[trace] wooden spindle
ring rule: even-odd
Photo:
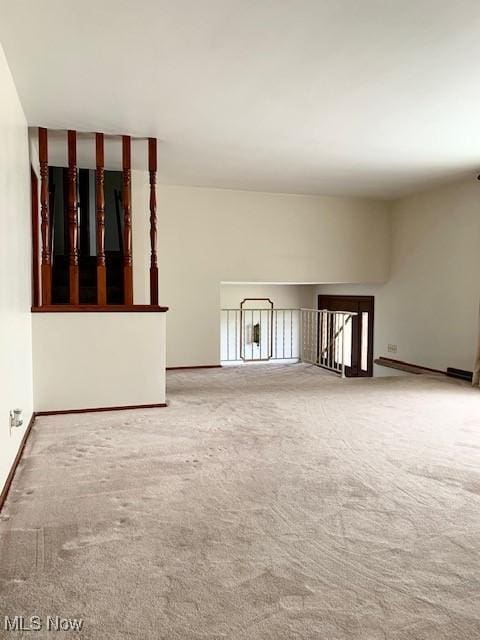
[[[124,304],[133,304],[133,288],[132,233],[131,206],[131,140],[130,136],[122,136],[123,185],[122,200],[124,213],[123,262]]]
[[[38,178],[32,166],[31,168],[31,220],[32,242],[32,305],[37,308],[40,304],[40,285],[39,262],[39,219],[38,196]]]
[[[148,144],[149,154],[150,197],[150,237],[151,249],[150,272],[150,304],[154,305],[158,305],[158,270],[157,247],[157,238],[156,183],[157,161],[157,142],[156,138],[149,138]]]
[[[50,224],[49,203],[48,180],[48,134],[46,128],[39,127],[38,131],[39,149],[40,178],[41,182],[40,189],[41,221],[41,237],[42,241],[41,260],[41,279],[42,301],[42,305],[50,305],[52,301],[52,255],[50,243]]]
[[[69,300],[70,304],[79,305],[79,272],[78,249],[78,213],[77,190],[77,168],[76,131],[70,129],[68,132],[68,226],[69,248]]]
[[[104,133],[96,133],[96,234],[97,256],[97,304],[103,305],[107,304],[106,275],[105,240],[105,206],[104,183]]]

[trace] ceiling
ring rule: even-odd
[[[296,193],[357,195],[390,198],[469,175],[480,169],[480,2],[474,0],[84,0],[0,0],[0,36],[30,125],[159,137],[160,180],[169,183]]]

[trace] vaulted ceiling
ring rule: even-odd
[[[350,194],[389,198],[472,173],[480,168],[480,3],[474,0],[84,0],[0,0],[0,36],[30,125],[158,136],[160,144],[160,180],[171,183],[301,193]]]

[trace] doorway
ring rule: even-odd
[[[355,313],[346,324],[344,329],[345,351],[345,375],[349,377],[373,377],[373,346],[374,324],[374,296],[367,296],[318,295],[318,310],[345,311]],[[331,358],[337,352],[336,341],[340,339],[335,327],[328,327],[332,334],[324,337],[325,327],[319,327],[319,345],[326,344],[328,349],[332,351]]]

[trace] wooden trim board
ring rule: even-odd
[[[167,307],[155,305],[113,305],[79,305],[59,304],[57,305],[44,305],[31,308],[32,313],[63,313],[96,312],[100,313],[107,312],[112,312],[116,313],[121,312],[140,312],[161,313],[166,312],[170,309]]]
[[[374,364],[403,371],[414,374],[418,374],[433,373],[437,374],[446,375],[446,371],[441,370],[427,367],[398,360],[384,357],[380,357],[374,360]]]
[[[36,413],[34,412],[31,417],[23,436],[19,447],[6,480],[0,496],[0,513],[6,500],[9,492],[18,466],[20,462],[29,436],[36,418]]]
[[[222,368],[222,364],[217,364],[213,365],[200,365],[188,366],[184,366],[166,367],[166,371],[182,370],[201,369]]]
[[[59,410],[39,411],[35,413],[36,417],[41,417],[57,415],[78,414],[84,413],[107,412],[112,411],[131,410],[157,408],[164,408],[168,406],[167,403],[155,403],[151,404],[129,405],[87,408]]]

